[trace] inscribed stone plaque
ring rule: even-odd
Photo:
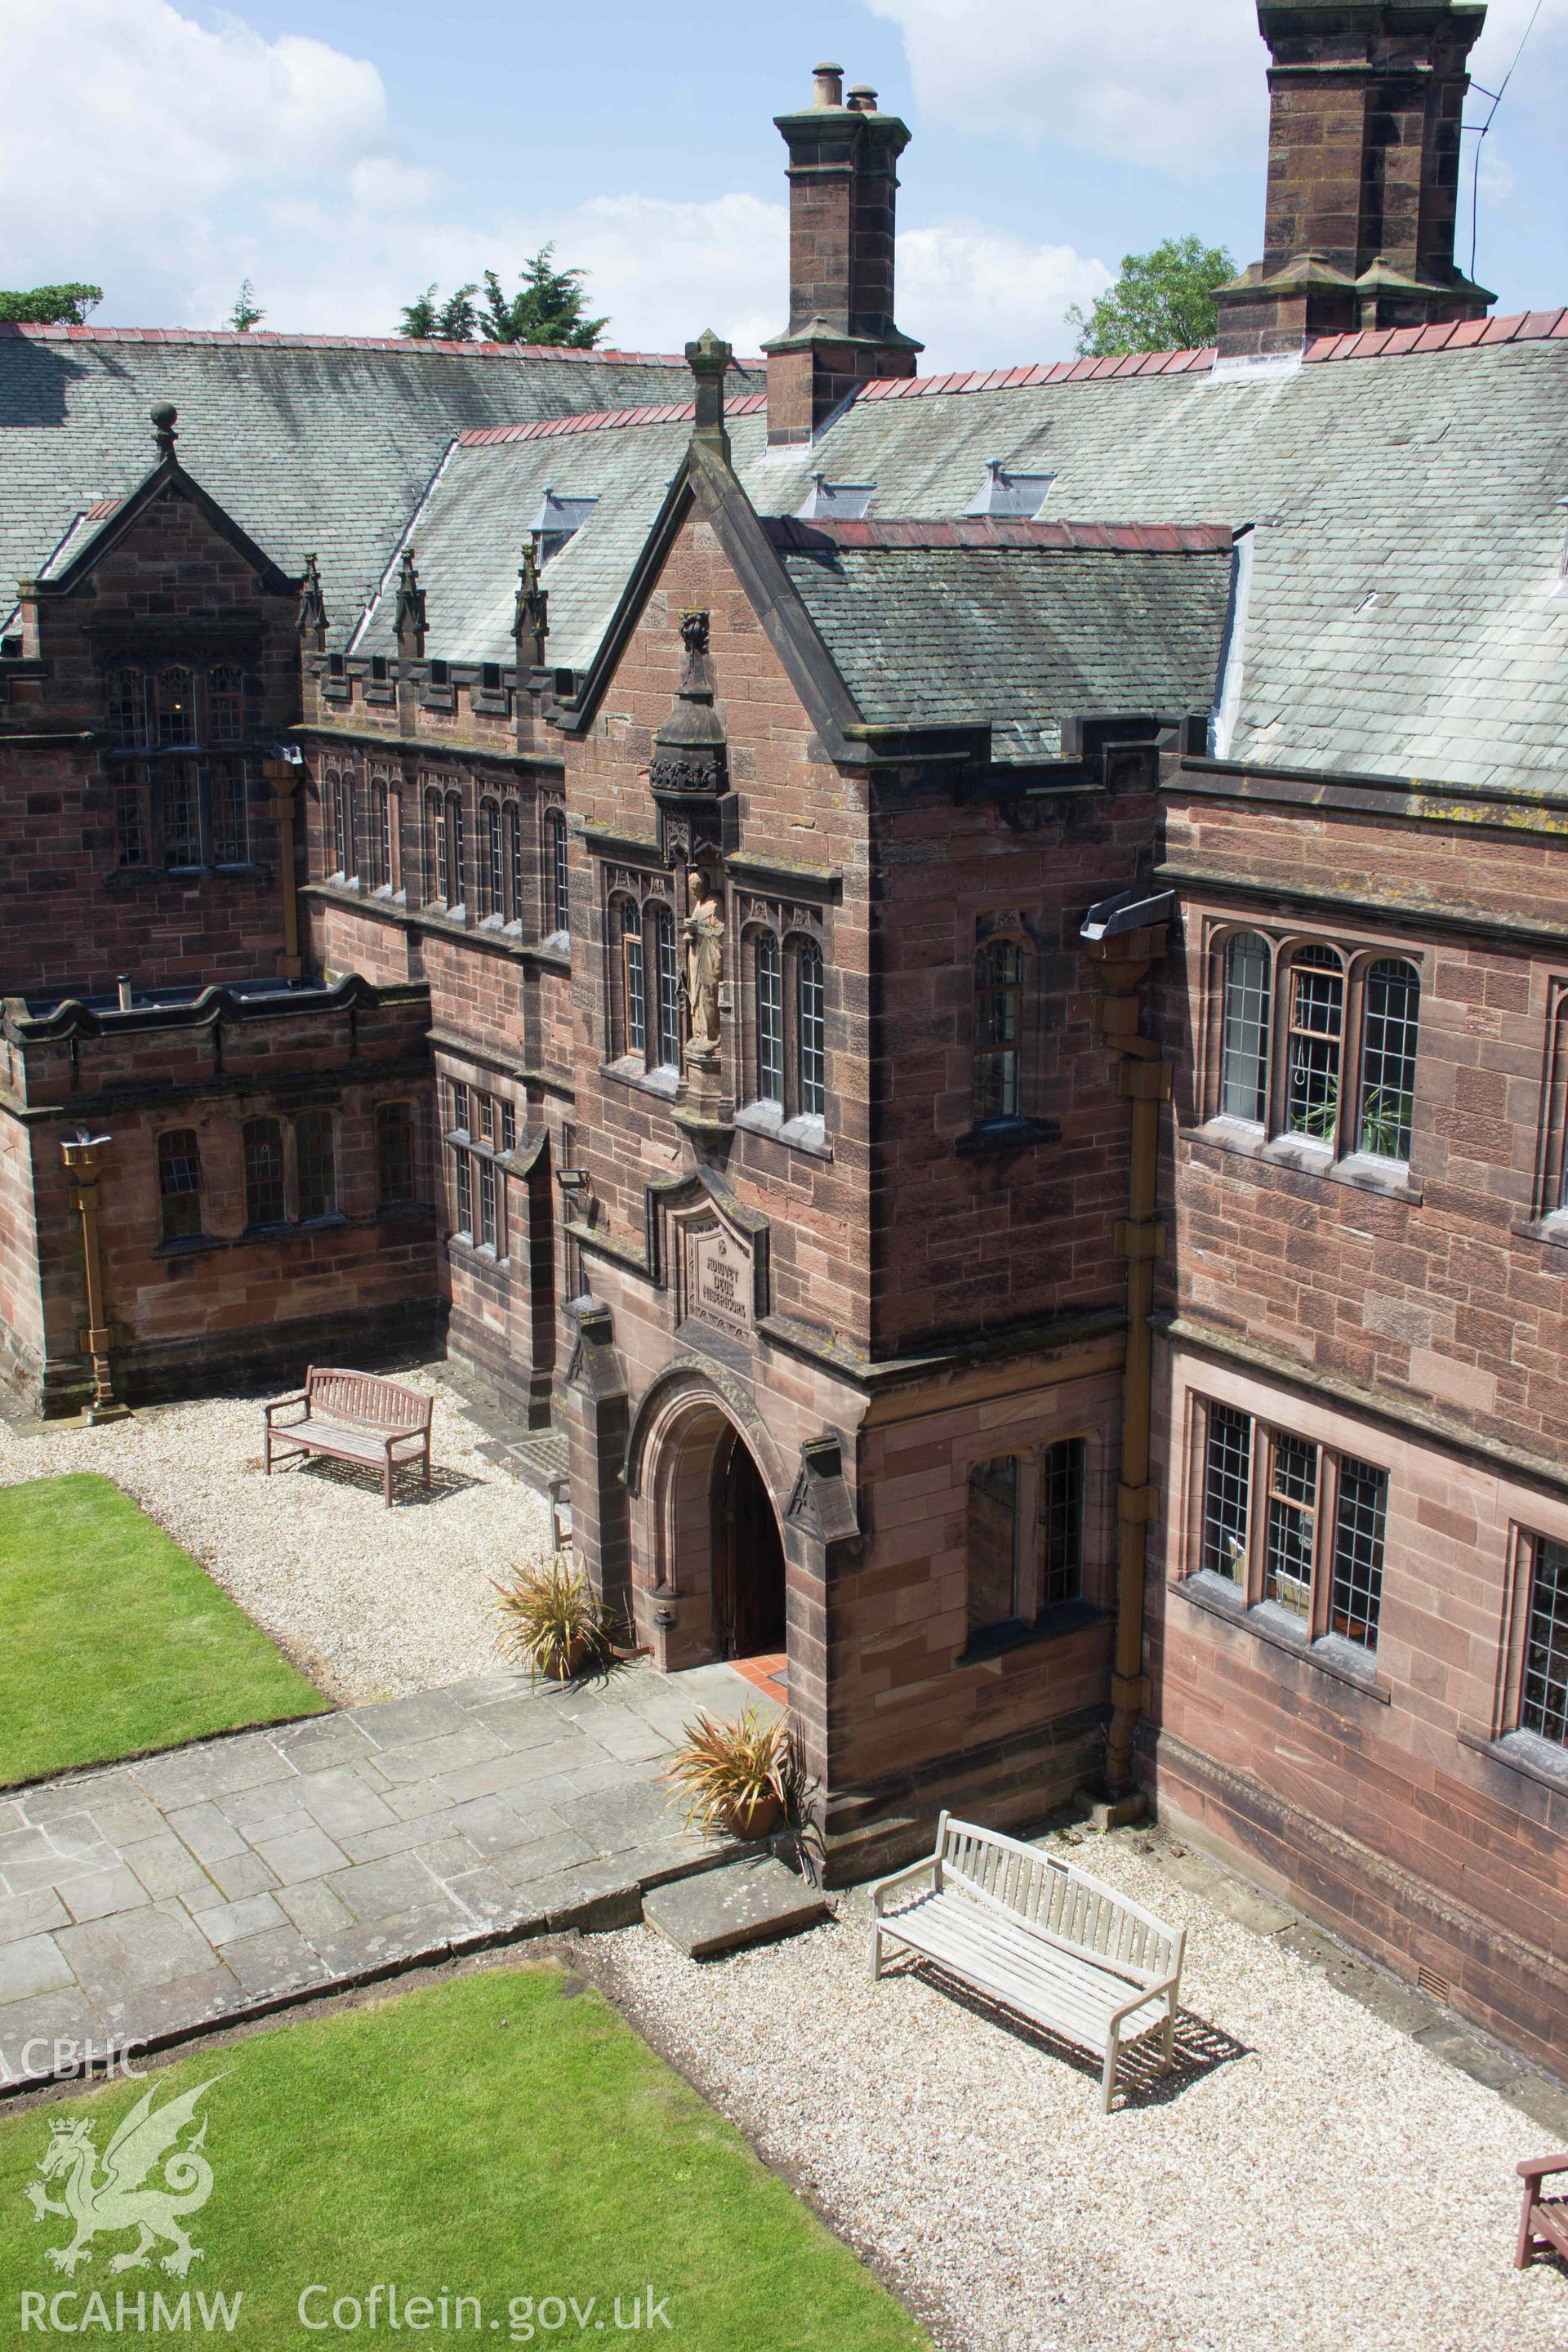
[[[751,1328],[752,1256],[721,1223],[715,1220],[688,1229],[685,1235],[685,1314],[731,1335],[745,1335]]]

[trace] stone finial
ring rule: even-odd
[[[732,356],[732,347],[707,328],[697,339],[685,346],[685,355],[695,382],[695,413],[692,439],[710,445],[728,459],[731,448],[725,423],[724,401],[727,374]]]
[[[177,461],[175,454],[177,408],[172,404],[162,403],[153,406],[150,413],[160,458]]]
[[[301,640],[320,650],[324,647],[328,628],[328,621],[316,553],[308,554],[301,583],[296,625]]]
[[[426,627],[426,596],[418,583],[413,549],[410,545],[403,552],[395,611],[394,626],[400,656],[423,656]]]
[[[531,539],[523,548],[514,606],[513,630],[520,669],[543,667],[548,633],[548,592],[542,586],[535,546]]]

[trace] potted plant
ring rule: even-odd
[[[703,1712],[683,1727],[683,1744],[674,1752],[666,1777],[680,1785],[688,1798],[687,1826],[750,1842],[769,1836],[785,1814],[790,1790],[798,1777],[787,1719],[752,1704],[737,1719],[719,1720]]]
[[[547,1565],[518,1572],[509,1583],[497,1583],[498,1605],[504,1621],[499,1639],[503,1653],[528,1665],[532,1681],[543,1678],[563,1683],[586,1671],[603,1671],[615,1661],[618,1622],[595,1593],[586,1576],[569,1550],[560,1549]]]

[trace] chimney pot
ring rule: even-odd
[[[133,1009],[133,1003],[132,981],[129,974],[121,974],[118,979],[118,1002],[120,1010],[125,1012]]]
[[[815,67],[814,105],[820,109],[840,109],[843,105],[843,68],[837,64],[826,61]]]
[[[847,98],[847,105],[850,110],[873,115],[878,110],[878,93],[872,86],[863,84],[850,87]]]

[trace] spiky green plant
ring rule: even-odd
[[[702,1711],[683,1727],[682,1745],[673,1752],[665,1777],[679,1784],[688,1800],[686,1825],[706,1833],[734,1831],[770,1795],[785,1812],[799,1778],[787,1719],[752,1704],[736,1718],[718,1719]]]
[[[544,1678],[563,1682],[584,1672],[604,1672],[614,1661],[617,1645],[626,1632],[618,1618],[602,1603],[569,1549],[560,1549],[547,1565],[520,1571],[508,1582],[496,1582],[497,1606],[503,1618],[498,1643],[504,1654],[527,1665],[533,1681]]]

